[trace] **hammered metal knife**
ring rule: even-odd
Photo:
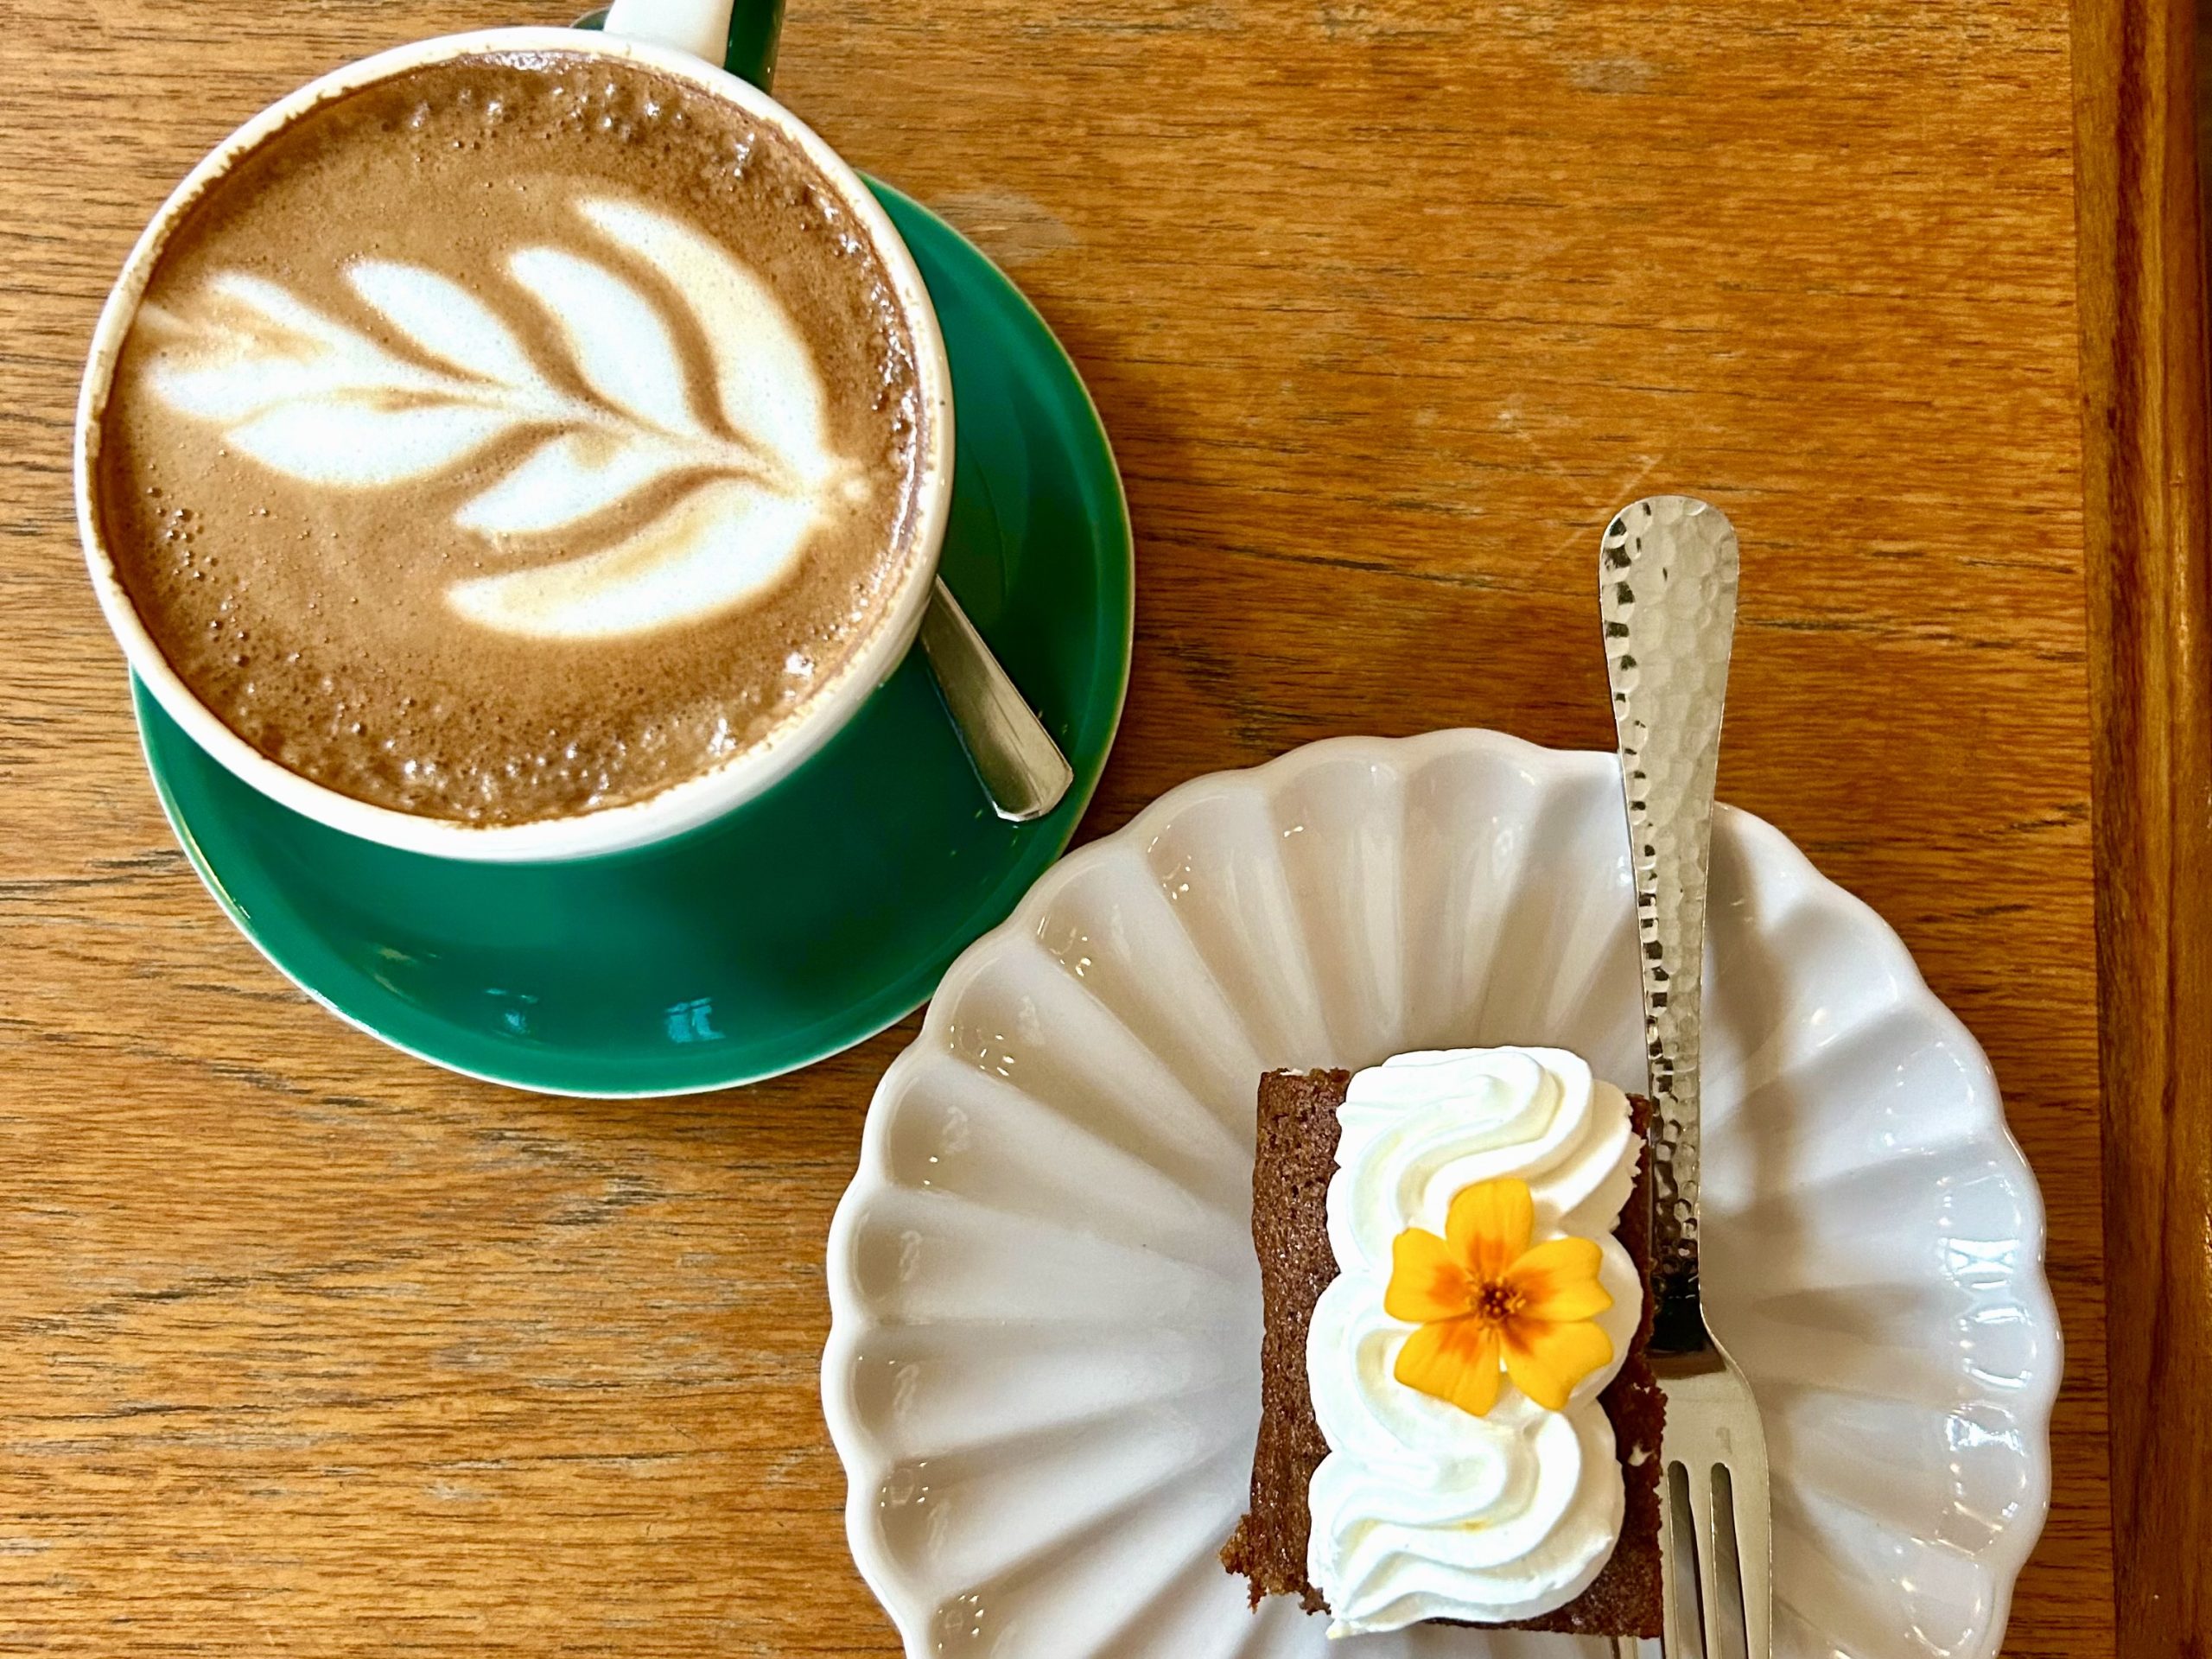
[[[1617,514],[1600,543],[1600,609],[1626,809],[1635,889],[1649,1096],[1654,1103],[1651,1138],[1654,1331],[1649,1353],[1663,1395],[1662,1522],[1666,1659],[1768,1659],[1770,1652],[1770,1512],[1765,1439],[1748,1382],[1705,1325],[1699,1285],[1700,1056],[1703,956],[1711,817],[1738,579],[1738,537],[1725,514],[1694,497],[1661,496],[1638,500]]]

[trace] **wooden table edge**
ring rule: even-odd
[[[2091,683],[2116,1647],[2121,1659],[2202,1659],[2212,1653],[2212,1517],[2204,1477],[2212,1465],[2212,1258],[2205,1231],[2212,1207],[2212,482],[2197,73],[2200,0],[2076,0],[2073,32],[2083,418],[2085,535]]]

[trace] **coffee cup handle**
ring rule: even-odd
[[[785,0],[613,0],[606,12],[602,27],[609,34],[671,47],[715,63],[765,91],[771,91]]]

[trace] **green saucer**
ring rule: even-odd
[[[1039,315],[1003,275],[950,226],[896,191],[874,185],[924,273],[944,327],[955,383],[957,483],[942,573],[1074,764],[1075,787],[1056,812],[1027,826],[1002,823],[988,808],[917,652],[801,772],[725,819],[653,849],[557,865],[499,867],[395,851],[328,830],[274,804],[208,759],[134,682],[145,753],[165,810],[187,854],[225,911],[280,969],[335,1013],[397,1046],[453,1070],[525,1088],[575,1094],[632,1096],[711,1089],[759,1079],[813,1062],[879,1032],[927,998],[954,956],[1000,920],[1066,845],[1103,770],[1127,683],[1132,607],[1131,542],[1125,504],[1105,435],[1074,368]]]

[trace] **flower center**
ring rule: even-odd
[[[1470,1313],[1484,1323],[1495,1325],[1505,1324],[1520,1312],[1524,1300],[1522,1292],[1511,1283],[1502,1281],[1484,1281],[1475,1285],[1470,1298]]]

